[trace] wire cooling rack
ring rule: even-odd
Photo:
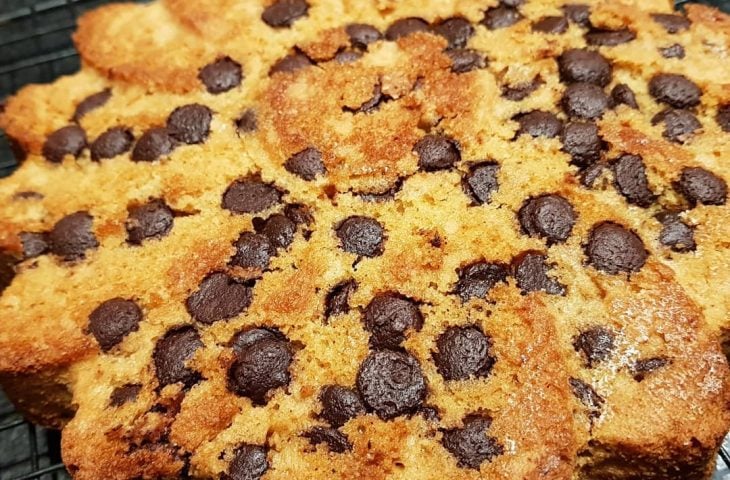
[[[70,38],[77,16],[86,11],[110,0],[0,0],[0,101],[26,84],[49,82],[62,75],[74,72],[79,68],[79,60]],[[60,448],[60,433],[44,429],[26,422],[15,410],[0,389],[0,480],[64,480],[70,478],[61,463]],[[0,130],[0,177],[9,174],[15,166],[15,161],[4,135]],[[726,440],[726,444],[720,454],[714,480],[730,480],[730,441]],[[710,2],[730,13],[730,0],[719,0]],[[676,2],[680,6],[689,2],[685,0]]]

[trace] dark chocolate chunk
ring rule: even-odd
[[[385,36],[387,40],[393,41],[416,32],[421,32],[428,31],[429,27],[428,23],[423,19],[415,17],[410,17],[397,20],[388,27],[385,33]]]
[[[51,252],[59,256],[68,261],[78,260],[84,258],[87,251],[98,248],[99,244],[92,230],[93,222],[93,217],[86,212],[82,211],[68,215],[57,222],[49,234]]]
[[[560,135],[563,127],[562,122],[554,113],[536,110],[518,116],[514,119],[519,123],[519,128],[516,134],[518,137],[525,134],[535,137],[543,137],[552,138]]]
[[[419,158],[419,168],[426,171],[433,171],[451,168],[461,159],[460,151],[458,146],[454,140],[442,135],[429,134],[423,137],[415,144],[414,149]]]
[[[289,369],[294,357],[294,353],[289,341],[285,338],[279,338],[275,336],[263,336],[241,347],[236,353],[236,357],[228,372],[228,388],[238,395],[250,398],[254,405],[265,405],[268,401],[271,391],[288,385],[291,378]]]
[[[376,295],[367,306],[364,312],[363,319],[366,329],[370,334],[370,344],[377,348],[391,348],[396,349],[405,339],[408,332],[414,330],[419,331],[423,325],[423,318],[417,304],[413,301],[396,293],[389,292]]]
[[[316,426],[311,428],[302,434],[303,437],[308,439],[312,445],[326,444],[330,452],[341,453],[352,450],[352,445],[345,434],[334,428],[320,426]]]
[[[20,141],[5,133],[5,137],[12,154],[15,159],[19,164],[23,162],[27,159],[28,152],[24,146]]]
[[[660,218],[663,226],[659,236],[659,241],[664,245],[669,247],[674,251],[682,253],[696,250],[696,243],[694,239],[694,228],[681,220],[678,215],[667,215]]]
[[[112,127],[103,133],[90,145],[91,160],[96,161],[115,157],[130,150],[134,141],[134,137],[130,129],[123,127]]]
[[[583,4],[568,4],[563,6],[563,10],[569,21],[583,27],[587,28],[591,26],[590,21],[590,6]]]
[[[495,438],[486,434],[491,424],[491,418],[478,415],[470,415],[464,419],[462,428],[448,429],[443,432],[442,444],[457,460],[459,467],[478,470],[484,461],[489,462],[497,456],[504,454],[504,449]]]
[[[499,282],[505,282],[508,275],[508,271],[506,267],[500,264],[481,261],[466,266],[458,270],[459,279],[454,292],[465,302],[472,298],[485,298],[488,292]]]
[[[589,119],[594,119],[602,117],[603,113],[609,108],[609,99],[601,87],[593,84],[580,82],[569,85],[566,89],[562,98],[561,103],[564,110],[568,116]]]
[[[257,118],[255,110],[249,108],[244,111],[239,118],[236,119],[235,123],[238,134],[243,134],[253,132],[257,130]]]
[[[635,109],[639,108],[633,91],[628,85],[624,84],[618,84],[611,90],[611,98],[613,106],[618,106],[616,105],[622,104],[626,105],[631,108]]]
[[[157,378],[161,387],[171,384],[181,382],[188,388],[198,382],[201,377],[199,372],[190,369],[185,365],[193,356],[197,349],[202,348],[203,344],[197,331],[191,325],[169,330],[157,343],[153,355]]]
[[[169,134],[177,141],[188,144],[199,144],[204,142],[208,137],[210,130],[210,125],[212,118],[212,111],[206,106],[199,104],[190,104],[176,108],[169,116],[167,120],[167,126]]]
[[[586,33],[585,36],[586,41],[589,45],[598,46],[614,46],[630,42],[636,38],[636,34],[627,28],[616,30],[594,29]]]
[[[654,201],[656,196],[649,187],[645,166],[640,156],[628,154],[623,154],[615,160],[612,166],[614,174],[614,183],[618,191],[626,198],[627,202],[646,208],[650,206]]]
[[[439,373],[447,380],[466,380],[472,377],[488,377],[497,359],[489,353],[492,345],[491,339],[476,326],[452,326],[442,333],[436,341],[437,351],[433,352],[433,359]]]
[[[90,314],[89,319],[88,330],[95,338],[101,347],[102,351],[107,352],[120,343],[130,333],[138,330],[140,322],[143,316],[141,309],[134,301],[121,298],[113,298],[102,303]]]
[[[239,86],[243,79],[243,73],[241,65],[229,57],[226,56],[218,59],[202,68],[199,73],[198,77],[204,85],[209,93],[214,94],[218,94],[223,93]]]
[[[296,224],[291,220],[282,214],[274,214],[261,223],[254,220],[254,227],[258,233],[264,235],[275,248],[287,248],[293,242],[296,231]]]
[[[269,467],[266,448],[262,446],[244,443],[237,448],[233,458],[228,467],[228,473],[224,475],[224,480],[260,480],[267,471]]]
[[[596,181],[600,176],[605,168],[605,164],[602,162],[596,162],[586,167],[580,174],[580,179],[582,185],[588,188],[592,188]]]
[[[595,326],[583,331],[573,339],[573,346],[576,352],[581,354],[587,367],[592,368],[609,358],[615,347],[615,334],[610,330],[601,326]]]
[[[125,224],[127,232],[127,242],[134,245],[140,245],[144,240],[152,238],[160,238],[166,236],[173,227],[174,217],[173,211],[162,200],[156,199],[145,204],[129,208],[129,216]]]
[[[665,58],[674,58],[681,59],[685,58],[686,53],[684,47],[680,44],[675,43],[669,46],[665,47],[659,49],[660,54]]]
[[[326,174],[326,169],[323,161],[321,152],[314,147],[309,147],[288,158],[284,165],[287,171],[300,177],[305,180],[310,181],[314,180],[317,176]]]
[[[687,110],[679,110],[670,108],[657,113],[652,119],[652,124],[664,123],[663,137],[676,143],[684,143],[690,139],[692,135],[702,128],[702,125],[694,114]]]
[[[243,232],[235,244],[236,252],[230,262],[231,265],[246,268],[254,268],[263,270],[267,269],[271,258],[276,255],[276,249],[269,239],[264,235],[252,232]]]
[[[223,194],[222,205],[223,208],[237,214],[258,213],[273,207],[280,202],[282,193],[275,187],[260,180],[255,178],[247,178],[234,181]]]
[[[255,343],[265,339],[281,341],[286,341],[286,337],[281,332],[274,328],[254,327],[239,332],[235,334],[231,341],[231,346],[236,354],[238,354]]]
[[[514,85],[506,85],[502,86],[502,96],[507,99],[513,101],[520,101],[526,98],[540,87],[544,83],[539,76],[530,81]]]
[[[473,36],[475,31],[474,28],[469,21],[462,17],[451,17],[434,26],[432,29],[435,33],[442,36],[447,39],[449,49],[465,48],[469,38]]]
[[[166,128],[162,127],[153,127],[145,132],[139,139],[132,152],[132,160],[137,162],[142,161],[146,161],[150,162],[156,160],[161,156],[170,154],[174,149],[176,145]]]
[[[568,200],[556,194],[546,194],[526,200],[518,213],[518,218],[524,232],[531,236],[545,238],[548,244],[558,243],[567,240],[576,221],[576,213]]]
[[[351,50],[345,49],[347,50],[342,50],[337,52],[334,58],[335,61],[340,64],[345,64],[352,63],[360,59],[363,55],[362,51],[356,50]]]
[[[340,240],[342,249],[348,252],[367,257],[375,257],[382,254],[386,237],[384,228],[378,221],[370,217],[358,216],[351,216],[346,219],[336,227],[336,235]]]
[[[187,310],[196,321],[206,324],[210,324],[235,317],[247,309],[252,300],[252,289],[240,281],[221,272],[215,272],[206,277],[201,283],[198,290],[190,295],[186,301]]]
[[[675,187],[686,199],[693,207],[698,203],[709,205],[722,205],[726,203],[727,195],[727,184],[724,179],[709,171],[700,167],[687,167],[682,170],[679,180],[675,183]]]
[[[86,148],[87,140],[85,131],[80,127],[76,125],[70,125],[61,128],[55,131],[48,136],[42,148],[42,153],[46,160],[55,163],[61,163],[66,155],[71,155],[76,158],[80,155],[83,149]]]
[[[451,49],[446,52],[452,62],[451,71],[458,74],[464,73],[483,68],[488,64],[483,54],[475,50],[467,49]]]
[[[681,74],[676,74],[660,73],[652,77],[649,83],[649,93],[658,101],[679,109],[697,106],[700,102],[702,92],[696,84]]]
[[[408,353],[388,350],[378,350],[370,353],[361,365],[357,375],[357,387],[364,401],[381,419],[386,420],[417,411],[424,401],[427,393],[427,383],[417,359]]]
[[[78,104],[72,117],[72,121],[77,123],[88,113],[106,104],[112,95],[111,90],[108,88],[87,97]]]
[[[1,250],[0,251],[0,293],[2,293],[6,288],[10,286],[16,274],[15,267],[19,260],[14,256]]]
[[[523,16],[514,8],[502,5],[489,9],[485,12],[485,16],[481,23],[490,30],[495,30],[509,27],[522,20]]]
[[[669,33],[673,34],[688,29],[690,26],[690,21],[684,16],[677,14],[668,14],[656,13],[651,15],[652,19],[661,26]]]
[[[543,291],[552,295],[564,295],[566,291],[565,286],[561,284],[555,279],[548,275],[549,267],[546,255],[540,252],[528,251],[519,255],[513,260],[512,265],[517,285],[524,294],[536,291]]]
[[[475,204],[485,204],[490,202],[492,194],[498,190],[499,186],[499,182],[498,177],[500,168],[498,164],[493,162],[487,162],[473,165],[467,174],[464,175],[462,183],[464,190]]]
[[[605,401],[593,388],[591,385],[577,378],[570,378],[569,381],[573,395],[577,398],[587,407],[597,414],[602,407]]]
[[[641,239],[637,234],[621,225],[613,222],[604,222],[595,226],[591,231],[588,242],[585,247],[585,251],[588,258],[588,262],[597,269],[610,274],[617,274],[621,272],[637,272],[643,267],[648,257],[648,254]]]
[[[648,374],[656,370],[666,366],[671,362],[665,357],[651,357],[637,360],[631,367],[630,369],[634,379],[638,382],[640,382],[644,380]]]
[[[119,407],[127,403],[135,401],[139,394],[142,388],[142,384],[125,384],[113,390],[110,396],[110,406]]]
[[[612,76],[612,67],[610,62],[602,55],[598,52],[586,49],[569,49],[558,57],[558,63],[561,80],[568,83],[582,82],[589,83],[604,87],[610,83]]]
[[[21,232],[19,235],[23,248],[23,255],[24,259],[34,258],[46,253],[50,250],[50,239],[48,233],[44,232]]]
[[[348,313],[350,309],[349,302],[349,298],[352,293],[357,287],[357,283],[353,280],[346,280],[335,285],[328,293],[325,300],[325,316],[326,322],[331,316]]]
[[[298,204],[287,204],[284,209],[284,215],[298,225],[307,225],[311,224],[314,220],[309,209],[306,205]]]
[[[727,105],[722,105],[718,107],[716,118],[717,123],[723,131],[730,133],[730,104],[725,104]]]
[[[302,53],[300,52],[295,52],[288,55],[277,61],[271,68],[268,75],[272,75],[279,72],[286,73],[290,73],[314,65],[311,59]]]
[[[305,0],[276,0],[265,9],[261,18],[268,25],[274,28],[278,28],[291,27],[294,22],[299,19],[308,15],[309,5]]]
[[[568,20],[563,16],[545,16],[533,24],[532,27],[533,31],[551,34],[561,34],[566,32],[568,28]]]
[[[597,125],[592,122],[576,121],[567,124],[564,129],[561,138],[563,145],[563,151],[571,155],[571,163],[580,167],[584,168],[600,160],[603,143],[599,135],[599,130]]]
[[[355,48],[366,50],[369,44],[370,44],[381,39],[382,35],[378,29],[371,25],[365,24],[359,24],[350,24],[345,27],[345,30],[349,37],[351,45]]]
[[[339,427],[343,425],[352,418],[366,413],[365,407],[357,391],[353,389],[337,385],[332,385],[323,387],[319,397],[322,404],[322,410],[319,416],[326,421],[333,427]]]

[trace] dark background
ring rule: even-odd
[[[0,101],[27,83],[42,83],[49,82],[61,75],[75,72],[79,67],[79,59],[73,47],[70,36],[74,29],[76,18],[85,11],[105,3],[111,3],[107,0],[0,0]],[[35,479],[52,480],[69,478],[60,464],[59,434],[36,427],[25,422],[0,391],[0,480],[28,480]],[[7,175],[12,171],[15,163],[3,135],[0,130],[0,177]],[[705,1],[730,12],[730,0]],[[689,3],[681,0],[678,4]]]

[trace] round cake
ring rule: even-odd
[[[147,4],[113,4],[83,15],[74,38],[84,64],[79,72],[48,85],[28,85],[5,103],[0,121],[22,165],[0,185],[0,381],[19,409],[32,421],[62,429],[63,460],[74,479],[494,479],[689,480],[710,478],[718,448],[730,425],[730,373],[722,346],[730,336],[730,16],[696,4],[676,13],[666,0],[438,0],[160,0]]]

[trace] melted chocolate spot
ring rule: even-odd
[[[201,283],[198,290],[189,296],[186,302],[187,310],[195,320],[204,324],[212,324],[218,321],[230,319],[238,315],[247,309],[252,300],[252,288],[232,277],[220,272],[215,272],[206,277]]]
[[[350,295],[357,289],[357,283],[353,280],[349,280],[338,283],[328,293],[325,300],[325,318],[327,322],[331,316],[348,313],[350,311],[349,300]]]
[[[326,444],[330,452],[343,453],[352,450],[352,445],[343,433],[334,428],[318,426],[314,426],[301,435],[309,440],[312,445]]]
[[[157,377],[161,387],[179,382],[183,383],[186,387],[190,387],[199,381],[201,377],[199,373],[186,367],[186,363],[192,358],[197,349],[202,348],[203,344],[197,331],[191,325],[169,330],[166,335],[157,342],[153,356]]]
[[[574,338],[573,343],[574,350],[583,356],[585,363],[588,368],[593,368],[598,364],[608,359],[614,349],[615,335],[611,330],[601,326],[595,326],[584,331]]]

